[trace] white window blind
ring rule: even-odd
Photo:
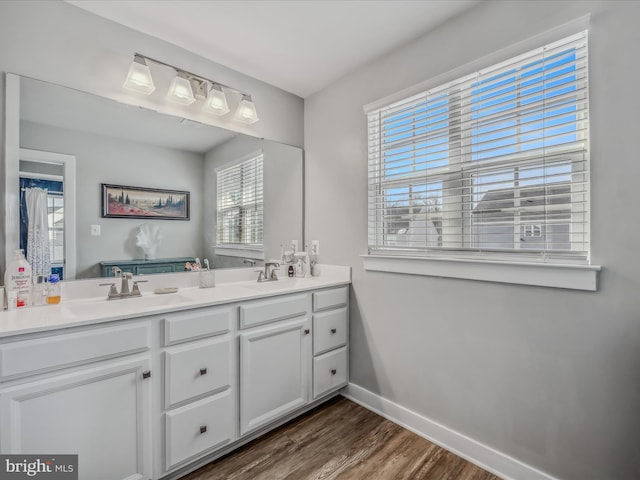
[[[263,155],[260,153],[232,166],[216,171],[217,181],[217,244],[223,246],[235,246],[257,248],[262,248],[263,244]]]
[[[589,255],[589,172],[587,35],[586,31],[368,113],[369,253],[389,255],[468,256],[491,259],[513,259],[517,261],[551,261],[587,263]]]

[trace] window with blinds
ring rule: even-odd
[[[260,153],[229,167],[216,171],[217,183],[217,244],[223,246],[251,247],[255,249],[262,248],[263,244],[263,155]]]
[[[490,259],[508,259],[517,256],[517,261],[572,261],[587,263],[589,253],[589,175],[587,31],[368,113],[369,254],[471,256]]]

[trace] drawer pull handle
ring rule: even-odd
[[[307,335],[311,332],[310,331],[309,329],[305,329],[304,332],[305,335]]]
[[[143,379],[147,379],[151,377],[151,373],[148,369],[146,372],[145,370],[142,374]]]
[[[201,425],[200,428],[200,434],[202,434],[206,433],[207,429],[207,426],[205,425]]]
[[[331,328],[331,330],[330,330],[332,334],[334,334],[338,331],[337,330],[336,328]]]
[[[337,371],[336,369],[331,369],[331,373],[332,375],[336,375]]]
[[[206,375],[207,373],[207,368],[200,368],[200,373],[201,377],[202,375]]]

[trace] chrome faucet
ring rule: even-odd
[[[259,274],[257,282],[261,282],[274,281],[278,280],[276,273],[277,267],[279,267],[279,263],[273,262],[265,262],[264,266],[264,270],[258,270]]]
[[[113,267],[114,275],[116,272],[121,275],[121,288],[119,293],[115,283],[108,283],[98,284],[101,286],[108,286],[110,287],[107,299],[108,300],[136,297],[140,297],[141,293],[138,284],[147,282],[142,280],[134,281],[130,290],[128,281],[133,279],[131,272],[123,272],[117,267]]]

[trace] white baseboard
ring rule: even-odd
[[[368,409],[434,443],[505,480],[559,480],[496,450],[404,407],[380,396],[353,383],[349,383],[341,392],[342,395]]]

